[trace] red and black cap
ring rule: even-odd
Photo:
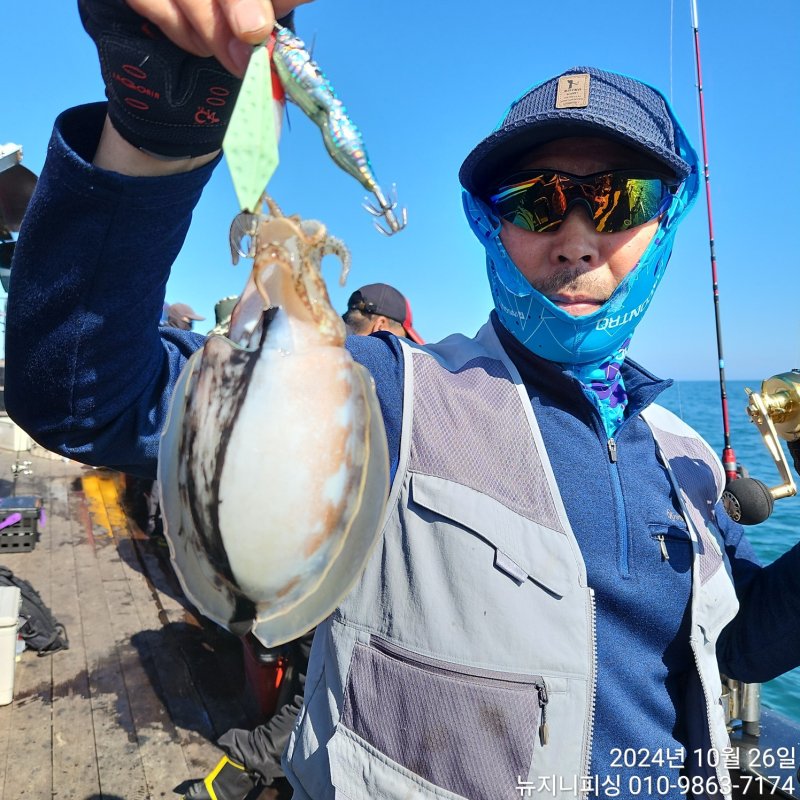
[[[378,283],[364,286],[354,292],[348,302],[348,310],[356,309],[366,313],[384,316],[401,324],[409,338],[419,344],[424,344],[424,340],[415,331],[412,324],[412,314],[410,304],[406,297],[396,289],[387,284]]]

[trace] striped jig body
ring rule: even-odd
[[[322,71],[312,59],[303,41],[286,28],[276,24],[276,39],[273,54],[273,62],[287,97],[302,109],[305,114],[320,128],[327,151],[336,164],[355,179],[376,198],[378,207],[368,203],[364,206],[374,217],[384,217],[389,227],[388,232],[376,222],[376,228],[387,236],[403,229],[407,223],[407,212],[404,208],[401,213],[402,222],[394,214],[397,204],[395,192],[388,201],[376,180],[360,131],[348,115],[346,109]]]

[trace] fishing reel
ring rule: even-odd
[[[755,525],[765,521],[772,514],[776,500],[797,495],[797,488],[790,467],[779,441],[779,437],[789,442],[795,469],[800,471],[800,369],[771,377],[763,382],[760,393],[747,389],[749,403],[746,409],[751,421],[756,425],[775,463],[782,481],[780,485],[771,488],[755,478],[742,478],[729,482],[722,496],[723,505],[730,518],[744,525]]]

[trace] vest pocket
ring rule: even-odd
[[[521,779],[526,781],[536,740],[547,743],[547,688],[543,678],[470,668],[425,657],[373,636],[369,645],[355,644],[341,719],[342,724],[388,758],[432,784],[471,800],[494,800],[499,797],[514,797]]]

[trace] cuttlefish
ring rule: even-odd
[[[228,337],[212,335],[188,361],[176,384],[160,446],[159,475],[165,531],[173,564],[187,596],[202,613],[238,635],[251,631],[268,647],[292,640],[329,616],[359,577],[377,540],[388,493],[389,465],[385,431],[372,377],[344,348],[345,327],[330,303],[321,270],[323,256],[338,255],[346,273],[351,255],[319,222],[284,216],[268,197],[269,214],[241,215],[235,245],[249,235],[249,248],[237,252],[255,257],[248,283],[232,315]]]

